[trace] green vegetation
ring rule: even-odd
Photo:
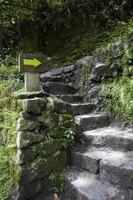
[[[116,78],[115,80],[110,80],[110,82],[108,81],[104,81],[102,87],[104,93],[105,91],[106,95],[106,104],[112,113],[117,116],[121,119],[125,121],[126,122],[133,121],[133,84],[133,80],[130,76],[130,78],[126,77],[123,76],[123,77]]]
[[[4,110],[0,112],[0,186],[1,184],[0,191],[0,199],[3,200],[10,196],[13,189],[16,185],[18,182],[18,172],[17,168],[14,163],[12,159],[15,154],[16,146],[16,121],[18,118],[18,112],[5,109],[2,109]]]
[[[60,193],[64,192],[65,182],[65,178],[69,170],[67,167],[66,170],[65,168],[62,172],[58,172],[56,171],[52,172],[50,176],[49,175],[49,180],[53,181],[55,184],[56,182],[56,184],[58,188],[57,192]]]
[[[17,56],[20,51],[33,53],[40,52],[46,55],[45,62],[48,68],[57,68],[61,65],[68,65],[73,63],[78,59],[87,55],[95,55],[93,54],[105,55],[105,63],[110,64],[114,63],[121,66],[121,72],[117,77],[117,73],[112,79],[103,80],[101,87],[106,96],[105,102],[112,114],[127,122],[133,121],[133,81],[132,77],[133,69],[133,44],[131,39],[133,32],[133,19],[130,19],[133,11],[133,0],[101,0],[68,0],[64,1],[60,0],[56,1],[44,0],[0,0],[0,19],[1,35],[0,42],[1,46],[0,53],[0,138],[0,200],[4,200],[9,197],[18,180],[18,171],[12,160],[16,148],[15,144],[16,136],[16,121],[18,117],[19,109],[13,93],[23,87],[23,79],[17,71],[16,64],[16,59],[12,58]],[[58,140],[57,148],[59,146],[54,153],[54,158],[58,159],[62,151],[66,151],[68,147],[74,144],[75,128],[72,115],[65,113],[58,113],[49,111],[41,114],[47,122],[49,133],[47,136],[46,143],[41,145],[48,145],[48,147]],[[53,171],[50,176],[50,180],[56,182],[59,187],[61,192],[63,191],[65,170],[63,172],[59,171]],[[91,67],[85,66],[82,69],[82,78],[80,83],[82,90],[88,89],[88,74]],[[45,162],[40,156],[36,161],[38,163]]]
[[[0,87],[0,199],[3,200],[7,199],[10,196],[13,189],[16,185],[18,182],[18,172],[17,168],[12,160],[16,150],[16,122],[19,116],[19,106],[16,100],[13,96],[14,91],[15,91],[21,88],[22,86],[21,82],[19,80],[19,75],[18,75],[16,66],[11,66],[9,65],[5,66],[3,62],[0,66],[0,76],[1,80]]]
[[[60,140],[60,146],[67,150],[67,148],[74,144],[75,128],[74,120],[72,115],[64,112],[65,113],[58,113],[54,111],[46,111],[48,112],[43,112],[42,115],[45,120],[48,127],[48,132],[49,132],[47,136],[48,138],[48,144],[49,142],[53,142],[55,141],[51,138],[59,138]]]
[[[68,148],[74,144],[75,140],[75,128],[76,128],[74,123],[73,116],[70,114],[65,113],[67,112],[62,113],[58,113],[54,111],[46,111],[48,112],[43,112],[42,115],[48,127],[48,133],[46,142],[44,144],[45,146],[48,145],[51,152],[53,148],[56,150],[53,155],[54,162],[57,162],[56,166],[52,171],[49,176],[49,180],[53,181],[56,184],[57,188],[57,192],[61,193],[64,191],[65,177],[65,176],[67,172],[66,162],[67,158],[67,153]],[[63,151],[65,153],[62,155]],[[51,148],[50,146],[51,144]],[[62,160],[61,158],[62,156]]]

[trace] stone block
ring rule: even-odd
[[[36,143],[40,142],[45,140],[45,135],[40,134],[32,131],[19,131],[17,134],[17,138],[16,142],[17,144],[17,148],[24,148]]]
[[[39,123],[35,121],[30,120],[22,118],[19,118],[17,122],[17,130],[20,131],[27,131],[25,130],[30,131],[40,128],[39,127]]]
[[[28,162],[32,162],[36,157],[38,155],[39,155],[46,158],[47,157],[51,156],[52,155],[56,152],[61,150],[62,146],[61,147],[61,143],[59,139],[54,139],[51,143],[47,141],[45,143],[45,141],[31,146],[31,147],[24,149],[17,149],[17,151],[16,155],[14,159],[17,164],[23,164]]]
[[[56,168],[56,172],[57,171],[61,169],[64,169],[66,165],[66,160],[67,156],[65,151],[64,153],[62,150],[58,156],[54,155],[50,157],[46,158],[45,159],[39,156],[30,164],[27,164],[21,165],[21,170],[20,183],[22,184],[35,181],[43,178],[48,175],[50,175]]]
[[[12,199],[10,200],[26,200],[34,197],[43,191],[44,184],[42,180],[38,180],[38,181],[22,185],[17,186],[17,187],[14,192],[13,195]]]
[[[46,104],[46,100],[42,98],[34,98],[32,99],[26,99],[22,101],[22,107],[24,111],[29,113],[40,114],[43,110],[44,108],[45,110]]]

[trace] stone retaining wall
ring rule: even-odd
[[[47,193],[51,186],[49,179],[50,174],[54,172],[54,171],[59,172],[66,168],[67,158],[67,148],[69,144],[67,142],[65,132],[71,126],[67,123],[71,121],[71,125],[73,124],[73,118],[71,114],[67,114],[65,110],[59,111],[55,110],[56,105],[53,103],[52,97],[49,97],[48,94],[41,92],[37,92],[35,93],[27,93],[19,94],[19,98],[21,98],[22,106],[22,112],[20,113],[20,117],[17,122],[17,138],[16,142],[17,146],[17,151],[16,155],[14,159],[18,168],[19,180],[19,184],[14,193],[12,199],[18,200],[22,200],[33,199],[38,193],[45,192]]]

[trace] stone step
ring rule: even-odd
[[[78,103],[83,101],[83,97],[79,95],[67,94],[65,95],[56,95],[58,99],[59,98],[64,101],[68,103]]]
[[[90,130],[102,127],[105,127],[109,125],[110,124],[110,120],[108,115],[105,113],[90,113],[92,114],[84,115],[80,115],[75,117],[75,122],[79,128],[79,131],[83,131]]]
[[[113,186],[106,182],[101,182],[99,179],[97,175],[94,175],[87,172],[85,171],[81,171],[83,172],[73,169],[72,169],[68,175],[67,177],[66,184],[66,190],[65,188],[68,197],[65,199],[70,200],[131,200],[133,199],[133,195],[132,191],[127,191],[121,190]]]
[[[69,104],[71,105],[71,109],[74,115],[84,115],[90,113],[96,109],[96,106],[94,104],[88,103],[79,103],[77,104]]]
[[[63,112],[67,111],[67,112],[72,114],[75,115],[90,113],[90,112],[95,111],[93,110],[97,107],[93,104],[89,103],[81,103],[73,104],[67,103],[57,98],[49,98],[49,102],[50,102],[49,104],[54,111],[59,112]]]
[[[118,185],[122,188],[130,189],[133,190],[133,153],[131,152],[116,152],[109,155],[100,161],[100,172],[101,180],[105,180],[113,184],[114,185]],[[133,200],[133,197],[132,198]]]
[[[71,161],[73,165],[83,169],[89,170],[89,172],[96,174],[98,173],[103,180],[108,181],[113,184],[118,185],[119,185],[124,188],[133,188],[133,153],[129,152],[125,152],[106,150],[102,150],[96,149],[98,150],[91,150],[84,152],[76,151],[72,150],[71,153]]]
[[[116,150],[129,151],[133,151],[133,136],[130,132],[126,131],[122,131],[118,128],[112,127],[103,127],[105,128],[94,129],[96,130],[86,131],[82,133],[81,136],[83,143],[84,147],[86,145],[92,145],[90,146],[109,148]]]
[[[44,91],[49,93],[52,94],[56,94],[54,95],[59,94],[74,94],[76,93],[76,89],[73,87],[69,85],[64,83],[52,82],[45,82],[47,83],[43,83],[42,86],[42,87]]]

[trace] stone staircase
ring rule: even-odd
[[[107,113],[100,112],[96,112],[96,106],[92,103],[83,103],[83,97],[78,94],[75,88],[74,88],[68,84],[60,82],[49,82],[51,81],[43,83],[43,90],[57,97],[56,101],[57,111],[65,107],[70,111],[71,110],[75,117],[75,122],[77,126],[77,130],[76,143],[74,147],[70,150],[70,158],[71,168],[69,173],[66,178],[66,185],[65,190],[66,194],[60,199],[65,200],[133,200],[133,136],[129,130],[121,130],[118,128],[111,125],[110,118]]]

